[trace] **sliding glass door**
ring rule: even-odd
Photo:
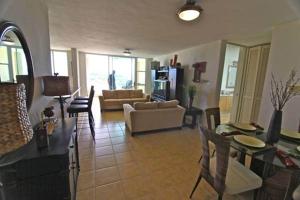
[[[113,76],[114,85],[116,86],[115,89],[133,89],[136,85],[138,89],[139,88],[144,89],[145,79],[145,59],[139,58],[126,57],[116,56],[100,55],[96,54],[86,54],[86,66],[87,88],[89,91],[90,86],[94,84],[96,94],[101,94],[103,90],[109,90],[109,83],[108,79]],[[138,70],[140,71],[136,71],[136,63]],[[137,78],[135,77],[137,73]]]
[[[93,84],[96,92],[96,94],[100,94],[102,90],[106,90],[109,88],[108,85],[109,67],[109,63],[108,56],[92,54],[86,54],[86,69],[87,79],[87,83],[88,91],[90,88]]]

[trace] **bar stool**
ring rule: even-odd
[[[80,99],[76,98],[69,104],[74,105],[88,105],[89,101],[89,97],[88,99],[83,99],[87,97],[80,97],[78,98]],[[90,92],[89,95],[90,96],[92,91],[94,91],[94,86],[91,86]],[[91,114],[90,112],[91,116],[93,122],[94,124],[94,119],[92,111]]]
[[[89,96],[88,104],[72,104],[67,108],[67,112],[68,112],[70,117],[76,117],[76,130],[78,130],[78,114],[81,113],[88,113],[89,126],[91,131],[91,134],[94,140],[95,140],[94,124],[94,120],[92,112],[92,105],[94,94],[94,88],[91,88],[91,90]]]
[[[80,97],[75,97],[74,100],[87,100],[88,101],[89,100],[89,96],[78,96]],[[91,86],[90,91],[94,89],[94,86]]]

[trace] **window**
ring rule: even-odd
[[[51,59],[52,73],[58,73],[59,76],[68,76],[68,56],[67,51],[65,51],[51,50]]]
[[[28,73],[26,58],[23,49],[19,47],[15,46],[0,46],[0,82],[16,82],[16,75],[27,75]]]
[[[118,89],[122,88],[125,89],[131,89],[133,86],[134,78],[135,64],[135,60],[134,58],[120,57],[111,57],[112,63],[111,61],[110,74],[114,69],[115,73],[115,77],[116,87]]]
[[[87,85],[88,89],[93,85],[94,85],[96,94],[99,94],[99,92],[105,89],[108,89],[108,85],[109,67],[108,56],[91,54],[86,54],[86,65],[87,81]]]
[[[137,58],[137,77],[136,81],[137,85],[137,89],[143,89],[141,90],[145,91],[145,85],[146,69],[146,59],[142,58]]]
[[[0,76],[1,74],[0,78],[0,82],[4,82],[9,81],[11,80],[10,76],[9,67],[8,52],[8,48],[5,46],[1,46],[0,49]]]
[[[109,78],[114,70],[115,74],[114,75],[115,85],[115,89],[130,89],[134,88],[135,83],[136,79],[135,80],[136,70],[136,64],[137,58],[126,57],[116,56],[100,55],[94,54],[86,54],[86,64],[87,82],[87,86],[89,89],[91,85],[94,85],[96,94],[101,94],[101,91],[110,89],[109,84]],[[142,74],[139,74],[139,80],[138,80],[142,87],[143,90],[145,82],[145,69],[141,63],[139,67]],[[142,63],[144,59],[139,62]]]

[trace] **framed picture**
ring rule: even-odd
[[[234,88],[235,86],[237,71],[237,61],[233,61],[233,63],[232,64],[228,66],[228,71],[227,75],[226,88]]]

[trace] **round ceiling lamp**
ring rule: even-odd
[[[186,4],[181,7],[178,11],[178,16],[181,20],[188,21],[192,21],[198,18],[203,10],[200,5],[196,5],[196,1],[194,0],[187,0]]]
[[[124,56],[130,56],[131,54],[131,53],[130,49],[126,48],[128,49],[125,49],[125,51],[123,51]]]

